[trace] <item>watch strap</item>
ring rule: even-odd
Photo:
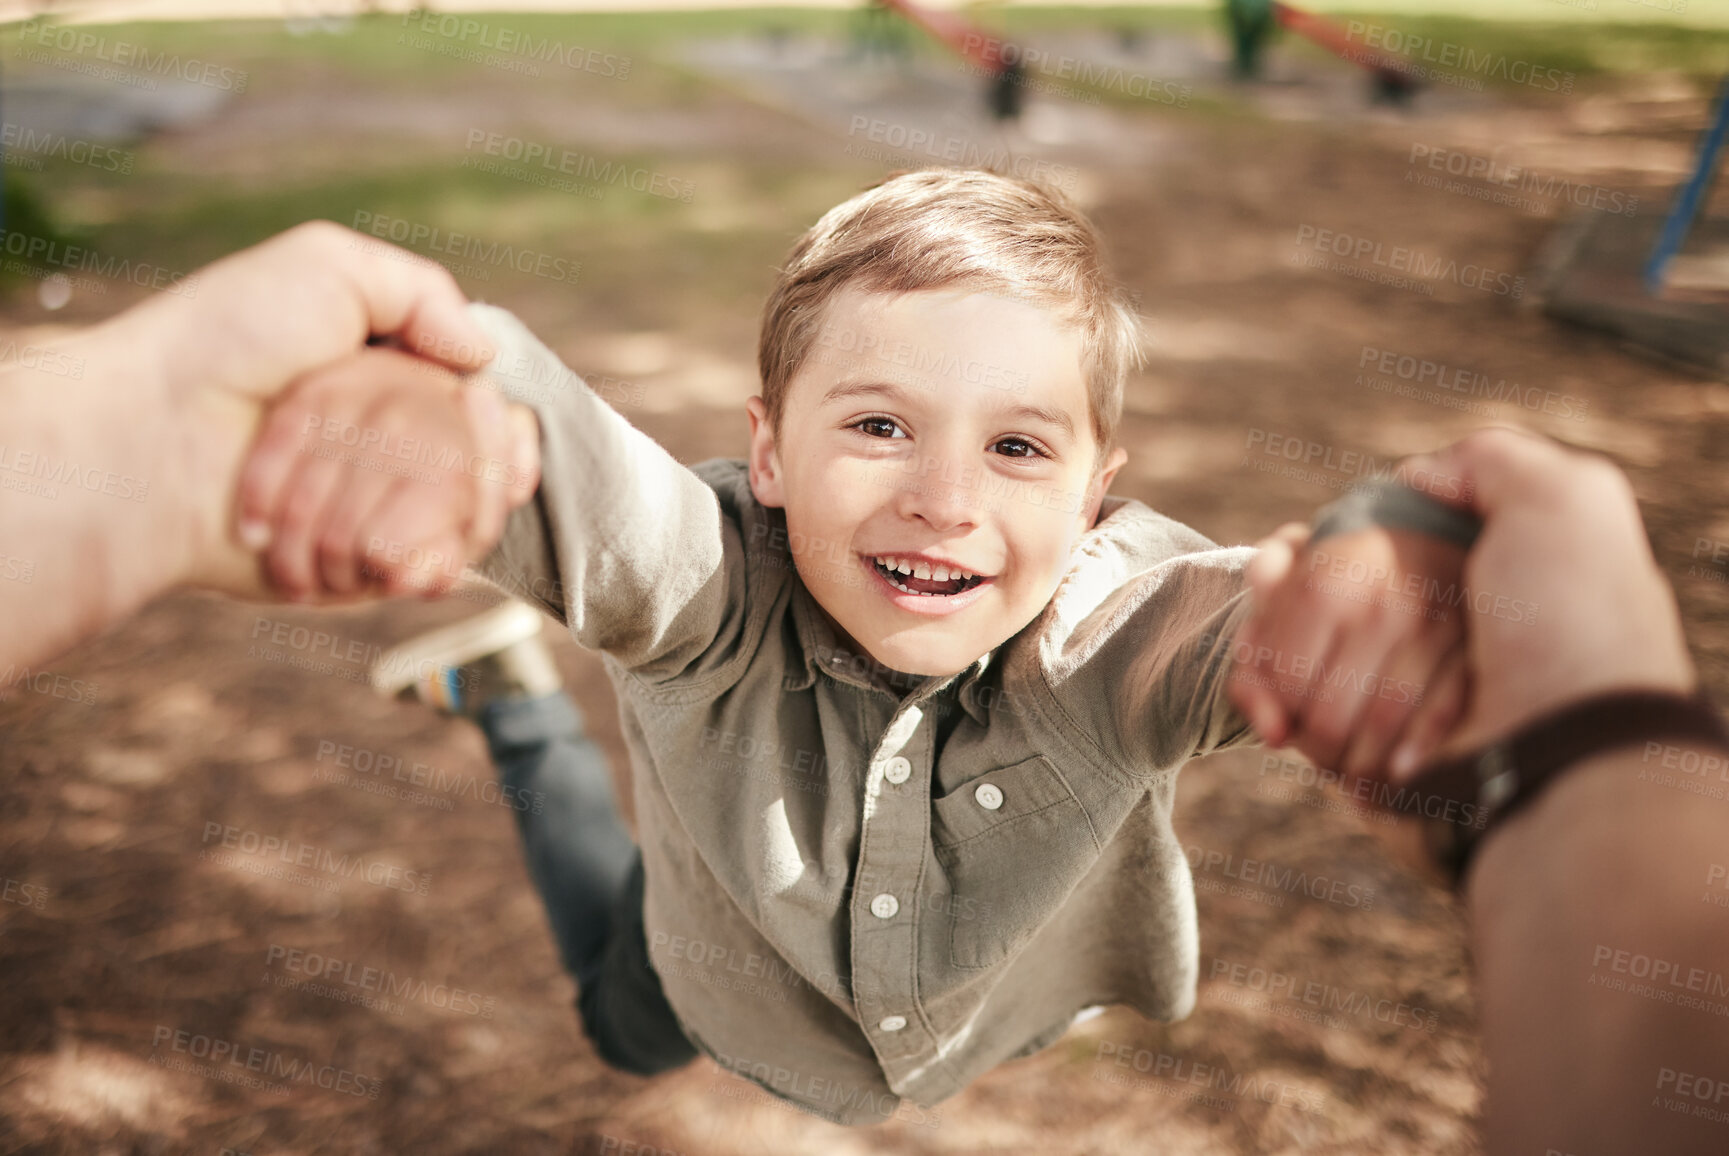
[[[1590,756],[1634,744],[1663,740],[1699,742],[1729,751],[1729,730],[1713,704],[1703,694],[1691,697],[1657,691],[1624,691],[1589,697],[1536,718],[1512,734],[1474,753],[1429,765],[1409,786],[1423,795],[1460,803],[1466,822],[1434,824],[1431,849],[1456,886],[1462,881],[1472,857],[1488,831],[1519,811],[1557,777]]]

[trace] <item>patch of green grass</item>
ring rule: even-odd
[[[0,31],[0,55],[22,74],[53,67],[45,58],[98,59],[124,45],[153,55],[169,53],[256,73],[322,64],[382,77],[436,78],[455,64],[487,69],[494,80],[630,78],[645,57],[666,56],[690,41],[741,35],[852,35],[861,17],[860,10],[786,8],[670,12],[539,14],[368,14],[328,24],[268,20],[66,26],[29,22]],[[1508,0],[1461,15],[1456,4],[1380,0],[1361,9],[1334,13],[1334,20],[1365,35],[1369,26],[1586,76],[1664,70],[1705,78],[1729,73],[1729,4],[1709,26],[1696,23],[1711,5],[1694,4],[1685,24],[1660,9],[1630,0],[1598,0],[1595,13],[1541,0]],[[1011,35],[1094,29],[1115,32],[1223,35],[1221,8],[1207,5],[1095,8],[975,6],[969,14],[981,27]],[[945,52],[927,35],[913,30],[908,40],[920,52]],[[1279,39],[1300,51],[1321,51],[1287,34]],[[80,45],[79,37],[97,38],[102,46]]]
[[[1723,19],[1708,27],[1672,22],[1661,11],[1624,0],[1598,0],[1598,11],[1588,12],[1539,0],[1518,0],[1469,14],[1459,14],[1458,6],[1440,3],[1387,6],[1383,4],[1331,14],[1331,19],[1367,50],[1370,37],[1385,42],[1389,30],[1399,41],[1414,37],[1433,43],[1429,53],[1437,58],[1448,44],[1452,54],[1506,59],[1584,76],[1674,71],[1708,82],[1729,73],[1729,5],[1719,5]],[[1016,34],[1083,28],[1135,33],[1184,32],[1223,36],[1224,20],[1221,6],[1186,8],[1016,8],[991,11],[990,23]],[[1285,31],[1274,39],[1274,50],[1321,54],[1326,51]]]
[[[604,234],[622,229],[653,228],[677,217],[682,207],[678,200],[631,189],[629,173],[657,171],[654,158],[618,157],[607,160],[622,181],[587,182],[579,192],[554,191],[495,174],[443,164],[382,170],[358,165],[351,175],[301,184],[283,180],[264,190],[230,191],[188,180],[160,184],[153,198],[132,187],[126,214],[88,230],[99,242],[145,257],[175,256],[198,264],[274,234],[301,221],[324,217],[355,228],[386,219],[474,234],[516,244],[541,243],[560,232]]]
[[[597,324],[639,329],[665,326],[669,316],[700,317],[720,312],[728,326],[749,324],[793,235],[863,183],[859,174],[766,166],[695,168],[680,160],[678,172],[693,185],[691,200],[631,188],[639,174],[668,171],[668,158],[631,154],[607,159],[620,180],[587,186],[602,195],[562,191],[446,163],[356,168],[352,173],[241,190],[143,166],[124,190],[124,212],[86,214],[75,239],[102,254],[123,254],[135,264],[155,264],[182,274],[308,219],[330,219],[444,264],[476,298],[510,301],[551,295]],[[108,193],[99,174],[89,174],[70,194],[72,208],[101,202]],[[63,194],[70,172],[37,174]]]
[[[40,191],[44,185],[6,172],[4,181],[3,202],[0,207],[4,219],[0,223],[6,233],[19,235],[9,239],[11,243],[66,246],[83,240],[62,227],[48,207],[48,198]],[[25,283],[34,284],[36,280],[21,272],[8,260],[0,257],[0,291],[10,291]],[[7,248],[8,255],[12,252],[10,243]]]
[[[833,9],[740,9],[683,13],[469,14],[366,14],[326,23],[267,20],[129,23],[94,26],[57,26],[48,18],[0,30],[0,53],[23,69],[42,66],[31,54],[67,55],[87,59],[115,59],[116,52],[172,53],[236,67],[322,62],[361,70],[433,74],[461,62],[544,79],[567,73],[614,77],[631,73],[630,53],[648,53],[694,39],[770,32],[844,34],[853,14]]]
[[[1580,0],[1595,5],[1586,9],[1566,0],[1297,0],[1295,7],[1343,22],[1354,19],[1407,20],[1447,16],[1479,23],[1513,23],[1558,25],[1665,26],[1729,28],[1729,8],[1703,0]],[[1091,22],[1111,26],[1180,26],[1183,22],[1216,24],[1222,20],[1223,4],[1190,0],[1154,1],[1145,5],[1074,7],[1057,4],[1006,8],[990,3],[973,3],[968,10],[972,16],[1062,26]]]
[[[1366,41],[1371,26],[1394,31],[1403,38],[1415,37],[1433,43],[1427,54],[1437,60],[1450,44],[1455,55],[1473,51],[1480,56],[1499,56],[1585,76],[1674,71],[1700,79],[1720,77],[1729,71],[1729,29],[1703,29],[1656,23],[1618,23],[1583,21],[1566,25],[1527,22],[1483,21],[1451,16],[1364,15],[1351,17],[1365,25],[1358,39]]]

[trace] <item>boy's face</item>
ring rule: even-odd
[[[792,553],[802,579],[820,605],[860,649],[893,670],[926,676],[955,674],[1018,632],[1044,609],[1068,566],[1072,547],[1096,517],[1099,501],[1127,454],[1120,448],[1095,472],[1097,445],[1092,431],[1080,336],[1037,305],[960,289],[882,295],[848,287],[831,299],[818,340],[786,392],[778,438],[759,398],[751,398],[750,484],[759,503],[785,509]]]

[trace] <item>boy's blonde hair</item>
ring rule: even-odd
[[[820,334],[827,302],[846,285],[888,294],[960,286],[1035,301],[1080,330],[1098,464],[1115,443],[1127,370],[1142,363],[1139,319],[1104,266],[1101,238],[1092,224],[1063,194],[1033,182],[985,171],[937,168],[898,174],[830,210],[795,243],[765,305],[758,348],[763,400],[771,426],[778,430],[788,384],[805,362]]]

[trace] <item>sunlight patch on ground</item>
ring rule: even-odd
[[[68,1046],[52,1055],[17,1056],[8,1064],[3,1093],[4,1115],[22,1125],[34,1117],[40,1122],[73,1127],[88,1134],[109,1134],[117,1125],[148,1132],[179,1133],[179,1123],[191,1105],[171,1077],[138,1059],[95,1044]]]

